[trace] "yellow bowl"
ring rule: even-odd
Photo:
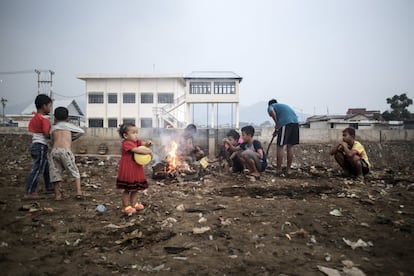
[[[151,160],[151,155],[149,154],[140,154],[134,153],[134,159],[136,163],[140,165],[144,165],[148,164]],[[148,149],[148,148],[144,146],[140,146],[139,148],[141,148]]]

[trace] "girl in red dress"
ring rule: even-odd
[[[116,187],[119,189],[123,189],[122,198],[122,212],[126,214],[131,214],[139,210],[145,209],[142,204],[137,202],[138,191],[148,189],[148,184],[144,172],[144,167],[136,163],[134,159],[134,153],[141,154],[150,154],[152,158],[152,151],[148,149],[137,148],[142,145],[148,147],[152,145],[151,141],[144,142],[138,139],[138,128],[132,123],[125,123],[120,126],[119,134],[123,140],[122,143],[122,151],[121,158],[119,162],[118,177],[117,175]]]

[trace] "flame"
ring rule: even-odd
[[[169,165],[168,172],[172,172],[176,170],[178,160],[176,150],[177,152],[177,142],[176,144],[173,140],[171,143],[171,147],[169,151],[168,152],[168,157]]]

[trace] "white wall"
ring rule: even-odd
[[[161,107],[167,104],[158,104],[158,93],[172,93],[175,99],[184,94],[185,92],[184,82],[179,78],[153,78],[155,77],[147,78],[138,77],[136,78],[106,78],[102,77],[97,79],[92,79],[86,78],[87,101],[86,108],[86,124],[89,118],[98,118],[104,120],[104,127],[107,127],[107,122],[108,118],[116,118],[119,124],[126,118],[133,118],[138,126],[140,126],[140,118],[151,118],[153,123],[153,127],[157,126],[156,117],[153,111],[153,107]],[[88,94],[94,92],[104,93],[104,104],[88,104]],[[141,93],[153,93],[153,104],[141,104]],[[123,99],[123,93],[135,93],[135,103],[122,103]],[[108,93],[116,93],[119,101],[115,104],[107,104],[107,98]],[[175,117],[183,119],[184,110],[184,106],[171,112]]]

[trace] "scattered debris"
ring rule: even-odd
[[[177,220],[175,218],[169,217],[167,218],[160,223],[162,225],[160,226],[166,228],[166,227],[170,228],[174,225],[173,224],[177,222]]]
[[[99,213],[103,213],[107,210],[106,209],[105,205],[101,204],[99,204],[98,206],[97,204],[96,211],[98,211]]]
[[[173,246],[166,246],[168,247],[164,247],[164,250],[167,252],[165,253],[172,254],[177,254],[190,249],[189,247]]]
[[[349,268],[344,266],[341,273],[339,270],[326,267],[317,265],[317,267],[320,271],[329,276],[366,276],[366,275],[363,271],[356,267]]]
[[[37,202],[32,202],[34,203],[26,204],[25,204],[19,208],[19,211],[26,211],[33,212],[40,211],[41,209],[40,204]]]
[[[195,227],[197,228],[193,228],[193,234],[202,234],[211,230],[211,228],[209,227],[203,227],[199,228]]]
[[[119,244],[136,239],[141,239],[142,237],[142,232],[137,229],[129,233],[122,233],[122,239],[120,240],[115,241],[116,244]]]
[[[186,210],[183,204],[181,204],[177,206],[176,209],[176,210],[181,211],[181,212]]]
[[[339,217],[342,216],[343,216],[341,211],[337,209],[335,209],[331,211],[330,210],[329,214],[335,216]]]
[[[372,242],[366,242],[361,239],[358,239],[358,241],[354,242],[351,241],[344,238],[343,237],[343,241],[353,249],[353,250],[359,247],[366,247],[373,246]]]

